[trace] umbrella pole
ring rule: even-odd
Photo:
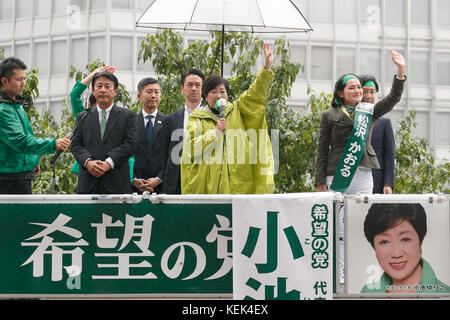
[[[225,34],[224,29],[225,29],[223,24],[222,27],[222,31],[221,44],[222,48],[221,57],[221,76],[223,77],[224,60],[224,36]]]

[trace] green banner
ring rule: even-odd
[[[153,204],[146,199],[137,204],[121,203],[0,203],[0,250],[1,262],[0,295],[57,295],[90,294],[94,295],[171,294],[232,294],[232,288],[232,217],[232,204]]]

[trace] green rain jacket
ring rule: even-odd
[[[0,173],[20,173],[34,170],[39,164],[40,155],[45,154],[50,154],[54,152],[56,148],[56,139],[52,138],[41,138],[35,137],[27,115],[22,106],[18,101],[13,100],[7,96],[4,92],[0,90]]]
[[[227,122],[227,128],[224,133],[216,132],[216,127],[219,117],[212,112],[207,106],[194,110],[189,117],[185,135],[181,163],[181,189],[183,194],[259,194],[272,193],[274,189],[274,163],[270,141],[267,131],[267,125],[265,117],[265,98],[274,73],[263,68],[259,73],[250,88],[246,91],[233,103],[227,103],[225,110],[225,118]]]
[[[438,280],[432,268],[429,264],[425,259],[421,258],[422,268],[422,274],[420,282],[416,289],[416,294],[425,293],[450,293],[450,287],[442,282],[443,281]],[[384,272],[379,281],[371,286],[371,288],[368,287],[368,285],[364,286],[360,293],[387,293],[387,287],[392,284],[392,279]]]

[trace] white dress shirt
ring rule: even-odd
[[[144,127],[146,127],[149,120],[146,117],[150,115],[154,117],[151,118],[153,127],[154,127],[156,119],[157,113],[158,113],[158,109],[156,109],[153,113],[149,114],[143,109],[142,108],[142,112],[144,120]]]
[[[184,120],[183,125],[183,129],[186,130],[187,128],[187,124],[189,116],[192,113],[193,109],[192,111],[185,103]],[[197,107],[196,105],[196,108],[194,110],[201,106],[201,101]]]

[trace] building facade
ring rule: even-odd
[[[299,75],[293,89],[289,105],[304,110],[308,99],[307,92],[308,85],[318,91],[332,92],[334,82],[343,73],[370,73],[376,76],[380,85],[379,99],[388,93],[396,69],[391,60],[389,50],[394,49],[402,53],[407,61],[407,86],[402,100],[389,115],[394,125],[410,111],[415,109],[418,125],[414,133],[429,140],[438,159],[450,157],[450,0],[298,0],[298,4],[314,31],[307,34],[287,34],[291,46],[292,60],[303,65],[305,72]],[[98,59],[115,66],[120,80],[125,83],[130,92],[136,92],[137,83],[145,76],[154,75],[151,65],[139,63],[137,59],[140,43],[147,34],[135,28],[135,23],[151,1],[147,0],[0,0],[0,46],[5,49],[5,56],[13,55],[24,60],[29,67],[39,67],[40,97],[36,102],[38,109],[46,108],[58,118],[61,112],[61,99],[67,96],[74,82],[69,78],[70,65],[82,70],[86,64]],[[199,37],[207,39],[208,34],[185,32],[184,36],[185,44]],[[281,35],[263,35],[269,42]],[[156,32],[150,29],[146,32]]]

